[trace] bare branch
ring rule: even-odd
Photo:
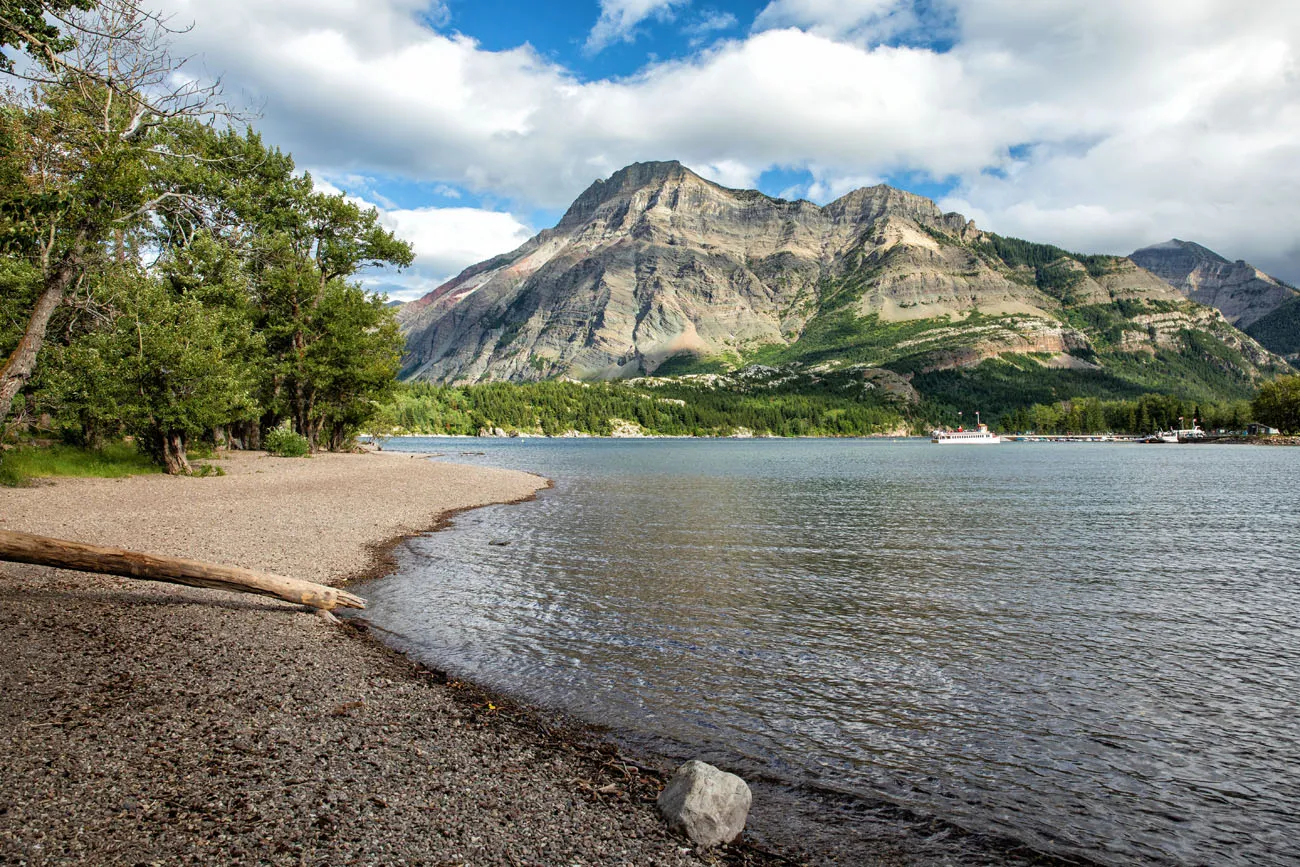
[[[0,13],[0,24],[33,46],[47,72],[34,68],[28,71],[7,73],[18,79],[40,85],[66,84],[75,80],[82,89],[87,85],[101,87],[132,106],[132,123],[120,133],[127,140],[136,139],[167,119],[183,117],[223,118],[238,123],[247,119],[222,99],[223,83],[219,77],[206,81],[181,73],[195,58],[174,56],[169,48],[173,40],[193,27],[172,27],[169,18],[144,8],[137,0],[100,0],[91,11],[52,15],[75,40],[75,47],[62,53],[55,52],[47,41]]]

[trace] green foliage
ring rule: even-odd
[[[1084,275],[1070,265],[1069,259],[1082,265],[1087,275],[1096,279],[1115,270],[1123,260],[1116,256],[1071,253],[1059,247],[986,233],[983,240],[975,245],[976,249],[1013,269],[1025,268],[1034,270],[1035,285],[1044,292],[1066,303],[1070,301],[1069,290],[1082,281]]]
[[[251,395],[253,380],[251,369],[240,359],[231,355],[231,348],[253,344],[247,323],[191,294],[176,296],[167,284],[128,268],[106,273],[99,289],[110,310],[108,321],[66,346],[53,346],[51,354],[57,363],[43,374],[44,395],[56,408],[64,427],[79,426],[91,444],[115,424],[134,434],[144,451],[164,463],[172,444],[183,450],[187,441],[225,423],[254,416],[257,407]]]
[[[1209,403],[1186,400],[1172,395],[1146,394],[1132,400],[1106,401],[1096,398],[1074,398],[1052,404],[1040,404],[1003,413],[996,426],[1006,433],[1075,434],[1115,433],[1146,435],[1156,431],[1190,427],[1195,422],[1204,429],[1238,431],[1244,429],[1250,420],[1250,404],[1245,400]]]
[[[312,381],[314,394],[312,410],[327,438],[329,447],[336,450],[347,447],[382,402],[387,400],[395,388],[404,341],[392,312],[381,298],[368,295],[358,287],[335,280],[327,286],[313,321],[314,340],[308,345],[306,370]]]
[[[1076,370],[1045,367],[1032,358],[1017,355],[987,360],[975,367],[940,370],[915,374],[911,384],[926,397],[928,404],[948,417],[958,410],[968,412],[978,409],[992,417],[1013,409],[1034,404],[1052,403],[1074,397],[1122,398],[1138,396],[1149,389],[1116,376],[1106,370]]]
[[[73,10],[88,10],[94,7],[94,0],[4,0],[0,5],[0,48],[18,48],[38,62],[45,63],[50,53],[59,54],[72,48],[76,44],[70,35],[60,30],[55,22]],[[0,72],[13,73],[13,58],[4,52],[0,52]]]
[[[28,320],[28,313],[35,304],[40,284],[40,272],[26,262],[6,256],[0,255],[0,358],[6,357],[16,347]]]
[[[268,432],[263,439],[263,446],[269,454],[282,457],[304,457],[310,454],[310,445],[306,438],[286,426],[276,428]]]
[[[840,362],[850,364],[880,364],[917,354],[920,350],[916,347],[899,348],[899,344],[917,339],[927,332],[952,326],[949,319],[930,319],[895,322],[884,321],[876,314],[858,316],[850,309],[820,310],[808,323],[797,341],[788,345],[766,345],[746,356],[745,362],[773,365],[796,363],[811,365],[827,362]]]
[[[676,377],[690,374],[727,373],[734,365],[724,358],[716,357],[703,357],[687,352],[672,356],[659,365],[654,372],[655,377]]]
[[[1252,402],[1251,406],[1257,420],[1277,428],[1284,434],[1300,434],[1300,375],[1283,376],[1274,381],[1262,385]]]
[[[1253,323],[1245,329],[1246,333],[1271,351],[1284,355],[1292,355],[1300,353],[1300,295],[1287,301],[1269,314]]]
[[[25,485],[35,478],[60,477],[86,477],[113,478],[160,472],[159,466],[132,446],[121,442],[115,442],[96,449],[65,445],[41,446],[29,446],[5,450],[0,455],[0,485],[9,486]]]
[[[609,435],[613,418],[638,423],[647,433],[672,436],[727,436],[739,428],[780,436],[846,436],[879,433],[914,421],[891,398],[864,386],[861,379],[848,374],[838,377],[778,376],[771,382],[737,380],[718,388],[686,379],[604,383],[547,382],[519,384],[496,383],[456,387],[417,383],[402,385],[394,397],[390,412],[396,428],[410,433],[474,435],[483,427],[555,436],[571,430],[596,435]]]

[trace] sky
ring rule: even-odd
[[[327,189],[342,191],[379,209],[383,221],[415,245],[416,265],[404,273],[369,274],[366,284],[404,301],[421,296],[472,263],[511,249],[554,222],[586,187],[632,161],[677,159],[717,183],[823,204],[859,186],[883,182],[928,196],[989,230],[1085,252],[1122,254],[1175,236],[1300,284],[1300,1],[1288,0],[437,0],[160,0],[173,25],[193,25],[176,46],[195,78],[221,77],[228,96],[257,110],[254,126]]]

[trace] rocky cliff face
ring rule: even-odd
[[[1155,274],[1196,302],[1219,309],[1228,321],[1244,330],[1298,295],[1297,291],[1243,261],[1231,262],[1213,251],[1195,243],[1174,239],[1135,251],[1129,258],[1142,267]]]
[[[731,190],[705,180],[674,161],[631,165],[584,191],[554,228],[544,231],[513,252],[480,263],[398,313],[409,340],[404,375],[437,381],[534,380],[564,375],[580,378],[618,378],[689,369],[693,363],[735,367],[753,361],[879,365],[889,363],[906,372],[975,365],[1005,353],[1033,356],[1049,367],[1096,367],[1098,349],[1153,353],[1163,331],[1153,326],[1124,327],[1133,314],[1158,314],[1196,329],[1203,313],[1167,283],[1125,258],[1072,256],[1063,250],[985,234],[959,214],[943,213],[931,200],[882,185],[857,190],[826,206],[773,199],[755,191]],[[1242,377],[1258,375],[1253,362],[1233,352]]]

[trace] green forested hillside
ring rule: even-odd
[[[608,436],[615,419],[635,424],[648,434],[672,436],[728,436],[741,429],[778,436],[845,436],[879,434],[924,423],[906,404],[888,396],[865,391],[861,383],[844,380],[814,382],[810,377],[797,377],[791,382],[752,384],[734,382],[715,384],[678,380],[590,383],[563,381],[521,384],[500,383],[458,387],[416,383],[403,385],[382,418],[400,431],[412,433],[472,435],[484,428],[555,436],[569,431]]]
[[[1246,328],[1246,333],[1274,352],[1288,356],[1300,356],[1300,297],[1296,297]],[[1295,358],[1292,363],[1300,368],[1300,358]]]

